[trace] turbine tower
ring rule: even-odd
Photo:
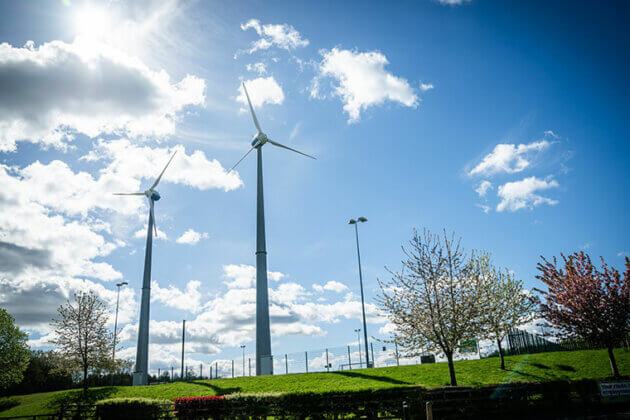
[[[257,230],[256,253],[256,375],[268,375],[273,374],[273,364],[271,348],[268,291],[265,227],[264,213],[262,158],[262,146],[267,143],[289,150],[313,159],[314,157],[276,142],[268,138],[266,134],[262,132],[246,88],[245,83],[241,83],[246,96],[257,133],[255,134],[251,143],[251,147],[228,172],[232,171],[253,149],[257,149]]]
[[[146,196],[149,201],[150,208],[145,255],[144,273],[143,278],[140,317],[138,336],[135,370],[133,374],[133,385],[148,385],[148,361],[149,327],[150,292],[151,274],[152,242],[154,231],[157,238],[157,230],[154,215],[154,202],[160,200],[160,195],[155,189],[160,181],[165,171],[175,156],[176,151],[171,157],[164,168],[150,188],[144,192],[128,193],[116,193],[113,195]]]

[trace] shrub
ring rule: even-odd
[[[10,398],[6,397],[8,398],[0,398],[0,412],[7,410],[20,404],[17,398]]]
[[[538,415],[565,414],[586,409],[600,410],[597,381],[585,380],[573,382],[527,383],[472,387],[454,387],[430,389],[413,386],[371,390],[317,393],[255,394],[235,394],[222,397],[204,397],[178,398],[175,402],[176,414],[178,419],[197,419],[201,418],[224,419],[249,418],[307,418],[311,419],[334,418],[349,416],[353,418],[376,418],[380,416],[403,418],[403,402],[406,406],[409,419],[423,418],[426,402],[432,402],[434,415],[439,419],[486,418],[532,418]]]
[[[116,419],[125,420],[139,419],[137,420],[160,418],[167,409],[161,404],[169,404],[171,401],[143,398],[115,398],[98,401],[96,404],[96,418],[102,420]]]

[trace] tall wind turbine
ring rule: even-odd
[[[160,200],[161,197],[155,189],[160,181],[165,171],[175,156],[176,151],[171,157],[164,168],[150,188],[144,192],[128,193],[116,193],[113,195],[146,196],[149,201],[150,206],[145,258],[141,304],[140,320],[139,325],[135,370],[133,374],[133,385],[148,385],[148,361],[149,327],[150,292],[151,274],[152,242],[154,231],[157,238],[157,229],[155,224],[154,211],[154,202]]]
[[[257,149],[257,235],[256,258],[256,375],[273,375],[273,363],[271,349],[268,292],[265,228],[263,190],[262,155],[262,146],[267,143],[289,150],[313,159],[314,157],[276,142],[268,138],[266,134],[262,132],[246,88],[245,83],[241,83],[247,99],[255,127],[257,131],[251,143],[251,147],[230,170],[231,172],[253,149]]]

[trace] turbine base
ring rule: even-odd
[[[134,372],[133,375],[133,383],[132,381],[133,386],[141,386],[148,385],[148,377],[146,373],[142,372]]]

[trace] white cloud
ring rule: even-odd
[[[492,184],[490,181],[484,180],[479,185],[475,190],[480,197],[485,197],[486,193],[491,189],[492,189]]]
[[[240,265],[230,264],[223,266],[224,274],[223,276],[230,280],[224,283],[230,289],[238,288],[236,289],[243,289],[252,287],[255,285],[256,275],[256,270],[254,266],[241,264]],[[268,279],[278,282],[286,276],[282,273],[268,271]]]
[[[266,103],[279,105],[283,103],[284,99],[284,94],[281,86],[276,81],[273,76],[263,78],[262,77],[250,80],[246,80],[245,82],[250,99],[254,107],[259,107]],[[238,92],[237,101],[248,107],[247,99],[241,84],[239,85]]]
[[[261,75],[265,74],[267,71],[265,64],[261,62],[257,62],[255,63],[246,65],[246,69],[251,72],[255,72]]]
[[[559,137],[554,131],[550,130],[547,130],[543,133],[547,136],[549,136],[557,139]]]
[[[481,204],[477,204],[477,207],[481,208],[483,212],[487,214],[490,211],[491,207],[487,205]]]
[[[172,148],[153,148],[146,146],[138,146],[126,139],[121,139],[110,141],[100,141],[95,145],[94,150],[81,159],[89,161],[105,160],[110,162],[102,171],[102,178],[121,178],[126,180],[125,186],[118,187],[133,191],[139,191],[141,187],[139,180],[144,179],[152,183],[173,153],[177,151],[176,155],[161,181],[166,182],[179,183],[202,190],[218,188],[228,191],[238,188],[242,185],[242,179],[234,172],[228,173],[216,159],[209,160],[203,151],[196,150],[187,155],[184,146],[176,146]],[[110,188],[109,192],[115,191]]]
[[[349,290],[347,286],[345,284],[335,281],[328,281],[327,283],[323,285],[315,284],[312,285],[313,289],[318,292],[329,291],[333,291],[339,293]]]
[[[378,51],[362,52],[334,48],[330,50],[321,50],[323,58],[318,66],[319,74],[313,81],[311,96],[317,98],[323,97],[320,93],[320,79],[329,77],[337,81],[333,86],[334,94],[340,97],[344,104],[343,109],[349,116],[349,123],[357,122],[360,118],[361,111],[371,106],[379,105],[387,101],[396,102],[408,107],[417,107],[419,99],[413,89],[405,79],[395,76],[384,68],[390,63],[384,55]]]
[[[430,83],[426,84],[424,83],[420,83],[420,87],[421,91],[425,92],[429,90],[434,89],[434,85]]]
[[[35,48],[31,45],[23,48],[17,48],[5,43],[0,44],[0,73],[4,87],[0,97],[0,151],[15,151],[17,141],[28,141],[61,148],[65,148],[76,132],[93,138],[103,134],[122,134],[134,137],[141,136],[164,136],[173,134],[180,114],[186,106],[205,104],[205,81],[189,74],[179,82],[172,82],[165,71],[153,71],[140,61],[105,45],[95,45],[77,40],[71,44],[60,41],[52,41]]]
[[[203,233],[197,232],[192,229],[188,229],[175,241],[180,244],[185,244],[194,245],[198,243],[202,239],[206,239],[210,236],[204,232]]]
[[[630,252],[625,251],[621,251],[617,253],[618,258],[619,257],[623,257],[630,256]]]
[[[497,211],[516,211],[525,208],[532,208],[541,204],[556,205],[558,201],[536,194],[536,192],[560,186],[554,179],[545,180],[539,179],[534,176],[518,181],[506,183],[498,187],[498,196],[502,199],[497,206]]]
[[[261,24],[259,20],[255,19],[251,19],[246,23],[241,25],[241,29],[245,31],[251,28],[256,31],[260,38],[252,43],[248,53],[252,53],[259,50],[266,50],[273,46],[289,51],[301,47],[306,47],[309,43],[308,39],[303,39],[300,33],[292,26],[288,24]]]
[[[471,0],[438,0],[439,3],[445,5],[453,6],[462,5],[462,4],[471,2]]]
[[[536,152],[540,152],[552,144],[545,140],[541,140],[527,144],[497,144],[492,152],[484,157],[481,162],[468,172],[469,175],[493,175],[501,172],[512,173],[520,172],[530,166],[532,160],[531,155]]]
[[[153,237],[154,241],[156,239],[163,240],[167,241],[169,239],[167,234],[158,228],[157,229],[157,236],[154,231]],[[147,231],[147,227],[144,227],[134,232],[134,238],[136,238],[141,239],[139,238],[145,239],[146,237]]]
[[[200,311],[202,307],[201,301],[202,297],[202,293],[198,290],[202,282],[196,281],[189,281],[183,291],[172,285],[167,288],[161,288],[156,281],[151,281],[151,300],[159,302],[166,306],[195,313]]]

